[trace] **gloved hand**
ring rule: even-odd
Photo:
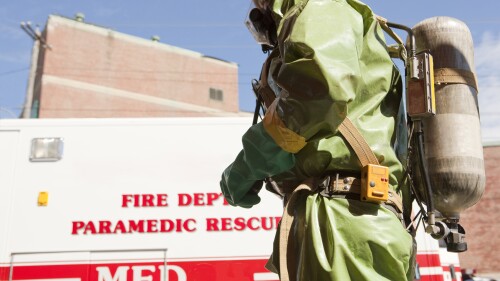
[[[295,163],[294,155],[281,149],[266,132],[263,127],[261,122],[250,128],[243,137],[243,149],[238,155],[233,163],[224,170],[220,183],[222,192],[229,204],[246,208],[249,208],[260,202],[260,198],[258,194],[263,184],[263,179],[283,172],[292,168]]]
[[[229,204],[233,206],[237,206],[245,208],[250,208],[254,205],[258,204],[261,200],[258,194],[262,188],[263,182],[261,179],[252,183],[250,182],[241,183],[236,193],[231,194],[224,179],[223,178],[220,182],[222,192],[226,199]]]

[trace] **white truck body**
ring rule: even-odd
[[[241,149],[241,137],[251,124],[251,118],[213,118],[108,119],[70,119],[0,120],[0,280],[112,281],[207,281],[278,280],[278,276],[267,271],[264,266],[271,252],[275,233],[282,211],[281,200],[267,191],[261,192],[262,203],[250,209],[238,208],[227,205],[220,192],[219,183],[221,173],[234,159]],[[453,264],[459,278],[458,258],[443,263],[437,242],[424,235],[418,234],[421,280],[452,280],[448,265]],[[62,158],[42,161],[31,159],[34,140],[45,141],[60,138],[64,144]]]

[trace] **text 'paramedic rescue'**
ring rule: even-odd
[[[147,233],[161,233],[184,232],[188,233],[200,230],[199,220],[195,218],[162,218],[160,219],[138,219],[132,220],[128,219],[122,220],[72,221],[72,229],[71,234],[75,235],[114,234]],[[211,217],[206,217],[202,219],[204,221],[203,230],[208,232],[227,231],[258,231],[262,230],[267,231],[276,230],[281,217],[234,217],[236,218],[226,217],[217,218]],[[223,197],[221,193],[195,193],[191,194],[183,193],[179,193],[176,197],[176,206],[181,207],[198,207],[219,205],[228,206],[227,202]],[[169,207],[169,194],[122,194],[121,208],[160,207]]]

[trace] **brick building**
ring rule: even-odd
[[[51,15],[41,36],[42,40],[48,47],[39,47],[34,84],[29,88],[26,107],[30,112],[29,116],[36,118],[89,117],[158,117],[181,116],[216,116],[239,115],[238,94],[238,69],[237,64],[205,56],[199,53],[161,43],[156,40],[147,40],[83,22],[82,18],[77,20]]]
[[[496,215],[500,215],[500,189],[496,187],[498,179],[500,182],[500,143],[484,145],[484,152],[486,175],[486,188],[481,200],[475,205],[461,214],[461,223],[464,227],[466,231],[466,238],[468,245],[468,251],[460,255],[461,268],[476,269],[479,276],[490,276],[500,278],[500,236],[497,230],[500,229],[500,218]]]

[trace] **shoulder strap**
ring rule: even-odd
[[[385,31],[396,43],[396,47],[390,46],[388,46],[388,51],[392,58],[399,58],[406,62],[407,57],[405,45],[404,41],[389,27],[387,23],[387,19],[377,15],[375,15],[376,19],[378,22],[383,31]]]
[[[265,109],[269,108],[275,99],[276,95],[269,85],[268,80],[269,70],[271,65],[271,61],[275,58],[278,57],[279,53],[278,48],[275,48],[269,55],[263,65],[261,72],[259,81],[254,85],[253,85],[255,93],[258,97],[262,99],[263,104],[265,107]]]
[[[349,118],[346,117],[339,127],[339,131],[350,145],[354,151],[358,158],[361,163],[362,167],[371,164],[380,165],[378,160],[374,153],[364,138],[356,127]]]

